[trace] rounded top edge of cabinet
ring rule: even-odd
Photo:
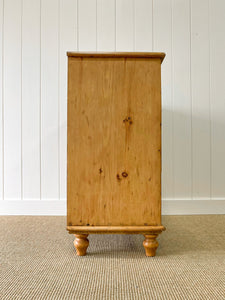
[[[96,58],[94,57],[111,58],[157,58],[161,59],[161,63],[166,55],[166,54],[162,52],[67,52],[67,56],[70,57],[90,57]]]

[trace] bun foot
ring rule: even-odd
[[[158,235],[159,234],[152,233],[150,234],[143,235],[145,236],[145,239],[143,243],[144,249],[145,247],[146,256],[151,257],[155,256],[158,245],[159,245],[156,239]]]
[[[76,249],[76,252],[78,256],[85,256],[86,254],[87,249],[89,245],[89,240],[87,239],[88,235],[89,234],[75,234],[76,239],[74,241],[74,245]]]

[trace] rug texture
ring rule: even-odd
[[[0,216],[0,300],[23,299],[77,299],[81,300],[86,299],[177,299],[181,300],[185,299],[206,299],[225,300],[225,215],[209,215],[207,216],[163,216],[163,224],[168,229],[158,237],[159,245],[155,258],[146,257],[142,243],[144,239],[142,235],[90,235],[88,252],[86,257],[77,257],[73,244],[74,236],[66,233],[66,217]]]

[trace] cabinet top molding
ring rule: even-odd
[[[162,52],[67,52],[67,56],[72,57],[104,57],[109,58],[113,57],[120,58],[157,58],[161,59],[162,62],[166,54]]]

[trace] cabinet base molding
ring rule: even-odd
[[[161,225],[159,226],[67,226],[67,230],[68,230],[70,234],[74,234],[76,238],[74,241],[74,245],[78,256],[82,256],[86,255],[86,252],[89,245],[89,241],[87,238],[89,234],[99,234],[97,233],[106,234],[143,234],[145,238],[143,245],[145,249],[146,255],[150,257],[155,256],[158,245],[159,245],[156,239],[159,234],[167,228]]]
[[[78,233],[85,234],[92,234],[96,233],[96,234],[100,233],[111,234],[148,234],[152,232],[154,232],[158,234],[165,230],[166,229],[164,226],[160,225],[155,225],[157,226],[67,226],[66,228],[69,233],[74,234],[80,234]]]

